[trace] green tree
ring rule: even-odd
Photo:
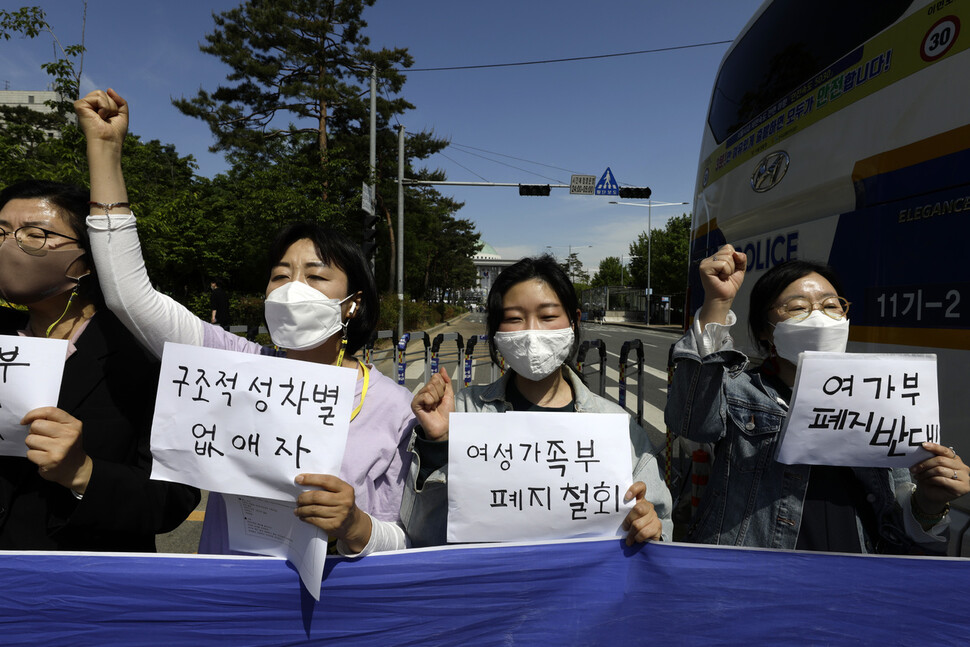
[[[227,152],[233,165],[280,164],[287,169],[295,158],[319,173],[309,181],[308,192],[324,199],[321,213],[302,211],[304,217],[329,221],[357,239],[362,234],[361,184],[370,183],[369,146],[369,81],[372,67],[376,69],[381,90],[377,98],[376,178],[377,206],[384,218],[379,231],[378,280],[381,285],[395,285],[398,136],[389,126],[393,118],[414,107],[399,95],[407,78],[399,70],[413,64],[406,48],[371,50],[361,13],[376,0],[248,0],[236,8],[214,15],[216,29],[207,36],[200,50],[217,57],[229,67],[228,83],[210,91],[201,89],[194,98],[172,101],[181,112],[206,121],[216,140],[210,150]],[[448,143],[429,132],[409,134],[405,145],[409,177],[416,177],[409,161],[423,159],[444,148]],[[335,214],[342,214],[346,221],[341,227],[333,221]],[[407,263],[406,275],[421,270]]]
[[[630,269],[633,285],[646,288],[648,283],[647,260],[649,255],[651,259],[650,268],[650,283],[655,295],[670,295],[684,293],[687,285],[690,226],[690,215],[684,215],[669,218],[663,230],[653,230],[653,240],[651,245],[647,232],[641,232],[636,242],[629,244],[630,255],[636,257],[631,259]]]
[[[559,263],[562,268],[570,278],[578,292],[585,288],[589,287],[590,280],[589,273],[585,271],[582,263],[578,258],[578,252],[571,252],[565,261]]]
[[[63,46],[46,18],[46,14],[41,7],[25,7],[12,11],[0,10],[0,38],[9,41],[14,34],[19,34],[25,38],[35,38],[44,33],[48,34],[51,38],[56,56],[54,60],[40,65],[53,79],[54,90],[59,95],[57,100],[47,103],[53,110],[62,116],[71,115],[73,102],[79,95],[79,88],[83,69],[84,39],[87,1],[82,3],[82,43]]]
[[[176,99],[172,103],[185,114],[205,120],[217,140],[210,150],[273,157],[280,142],[300,141],[302,146],[310,137],[322,158],[326,158],[329,132],[344,130],[367,113],[365,93],[356,83],[363,84],[370,74],[371,65],[378,65],[383,85],[398,93],[405,79],[396,67],[409,67],[413,62],[405,49],[375,51],[368,49],[369,39],[361,34],[367,23],[360,17],[365,7],[372,6],[376,0],[248,0],[239,7],[213,15],[217,29],[206,36],[200,51],[217,57],[233,69],[226,79],[232,84],[219,86],[211,93],[201,88],[193,99]],[[383,114],[398,114],[413,106],[401,99],[390,101],[381,99]]]
[[[628,274],[623,268],[618,257],[611,256],[601,259],[598,270],[594,275],[591,282],[591,287],[617,286],[622,285],[623,280]]]
[[[83,165],[84,152],[83,141],[73,122],[73,100],[77,97],[82,68],[84,48],[83,44],[84,20],[82,16],[82,43],[63,46],[48,21],[45,12],[39,7],[23,7],[14,11],[0,10],[0,39],[8,41],[15,36],[33,39],[46,34],[51,38],[55,53],[54,60],[41,64],[42,69],[50,75],[57,98],[46,102],[49,111],[45,112],[22,106],[14,107],[0,107],[0,176],[6,184],[29,177],[74,182],[87,180]],[[86,15],[86,1],[83,6]]]

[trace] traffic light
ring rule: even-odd
[[[380,218],[378,216],[365,213],[363,220],[363,232],[362,241],[360,246],[365,258],[371,259],[376,251],[377,241],[376,243],[377,230],[376,226]]]
[[[630,199],[650,199],[652,192],[649,187],[621,187],[619,190],[619,197]]]
[[[519,196],[550,196],[550,185],[523,185],[519,184]]]

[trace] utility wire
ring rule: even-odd
[[[435,154],[440,155],[465,170],[481,179],[483,182],[488,182],[489,180],[476,172],[458,162],[454,159],[440,151]]]
[[[494,159],[468,151],[463,151],[460,149],[456,149],[465,154],[481,158],[491,162],[505,166],[534,175],[553,182],[562,183],[562,181],[556,178],[551,178],[542,174]]]
[[[733,40],[726,40],[686,45],[618,53],[575,57],[506,63],[440,67],[418,68],[407,69],[403,68],[396,69],[400,73],[463,70],[497,68],[557,63],[620,57],[672,51],[717,45],[730,44]]]
[[[459,148],[466,148],[507,158],[528,163],[546,167],[571,173],[572,174],[581,174],[577,171],[575,171],[565,168],[556,166],[533,161],[526,159],[504,154],[455,142],[450,142],[450,146],[455,146]]]

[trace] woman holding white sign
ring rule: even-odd
[[[491,385],[465,388],[455,396],[447,371],[443,369],[413,398],[412,407],[420,424],[414,433],[411,469],[401,513],[410,539],[415,546],[439,545],[446,541],[448,499],[447,453],[450,412],[502,412],[511,411],[626,413],[623,408],[591,392],[573,367],[580,340],[580,309],[573,285],[552,256],[524,259],[504,270],[496,279],[487,299],[487,328],[491,358],[499,365],[499,352],[511,370]],[[656,452],[644,430],[630,417],[629,431],[633,464],[632,484],[625,494],[625,501],[637,500],[623,522],[627,544],[661,539],[670,540],[672,530],[670,493],[661,479]]]
[[[729,331],[737,319],[730,308],[745,278],[747,256],[726,244],[712,257],[704,259],[698,267],[705,294],[691,330],[673,347],[675,370],[664,415],[671,433],[715,446],[713,467],[697,515],[688,532],[688,541],[726,545],[864,553],[943,553],[947,550],[948,502],[970,491],[970,471],[952,449],[930,442],[921,446],[935,456],[906,469],[783,464],[773,460],[791,399],[800,351],[844,352],[848,338],[848,305],[835,272],[827,265],[799,260],[786,261],[771,268],[756,282],[751,292],[749,330],[767,359],[758,368],[749,368],[748,358],[734,347]]]
[[[7,321],[0,334],[18,336],[3,344],[3,381],[9,389],[18,378],[17,363],[30,364],[16,340],[25,337],[67,340],[67,357],[61,360],[63,369],[56,405],[32,409],[18,422],[26,428],[24,452],[0,457],[0,550],[155,551],[155,535],[175,529],[199,503],[199,490],[185,485],[151,480],[150,431],[159,367],[110,311],[104,309],[83,223],[88,207],[88,194],[82,187],[41,180],[24,180],[0,190],[0,298],[26,307],[22,322]],[[3,402],[9,416],[9,402]]]
[[[378,300],[374,279],[360,249],[347,238],[311,222],[288,226],[278,235],[271,251],[271,267],[266,291],[265,316],[274,343],[285,351],[261,346],[196,317],[182,305],[151,288],[121,170],[121,151],[128,124],[128,105],[117,93],[94,91],[74,104],[86,137],[91,176],[91,212],[87,222],[107,304],[150,351],[160,356],[165,341],[258,354],[274,355],[355,369],[358,375],[353,414],[340,475],[299,474],[295,482],[308,488],[297,500],[295,513],[303,520],[324,530],[344,555],[405,548],[405,538],[398,520],[408,456],[406,448],[413,422],[409,392],[352,356],[369,339],[377,324]],[[225,506],[219,496],[209,496],[200,552],[229,552]]]

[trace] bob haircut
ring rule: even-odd
[[[45,180],[29,179],[9,185],[0,192],[0,210],[13,199],[35,199],[47,201],[53,205],[61,216],[65,218],[72,231],[74,237],[78,239],[79,247],[85,251],[85,260],[91,272],[85,281],[78,281],[78,291],[79,295],[100,305],[104,304],[93,260],[90,254],[90,243],[85,221],[90,209],[89,204],[90,195],[88,190],[76,185]]]
[[[270,248],[269,263],[270,269],[280,262],[290,246],[299,240],[308,239],[313,243],[318,256],[324,262],[343,271],[347,275],[348,295],[361,292],[360,306],[348,323],[346,331],[347,350],[351,355],[368,343],[376,328],[379,315],[379,300],[375,281],[361,249],[344,234],[311,222],[301,222],[289,225],[279,233]]]
[[[750,296],[749,315],[749,328],[752,339],[758,347],[767,353],[770,351],[770,343],[761,337],[766,334],[769,327],[767,315],[778,296],[792,283],[812,273],[817,273],[831,283],[839,296],[845,296],[841,282],[833,268],[825,264],[813,261],[793,259],[783,262],[769,269],[754,285]]]
[[[487,329],[490,357],[495,364],[500,364],[498,353],[494,343],[494,337],[504,318],[503,302],[506,292],[513,286],[524,281],[535,279],[548,285],[556,294],[569,320],[570,327],[574,330],[575,335],[574,343],[566,362],[571,368],[575,368],[575,358],[580,345],[580,328],[577,313],[579,309],[579,301],[572,283],[561,267],[553,258],[547,254],[542,256],[524,258],[501,272],[493,283],[487,298]]]

